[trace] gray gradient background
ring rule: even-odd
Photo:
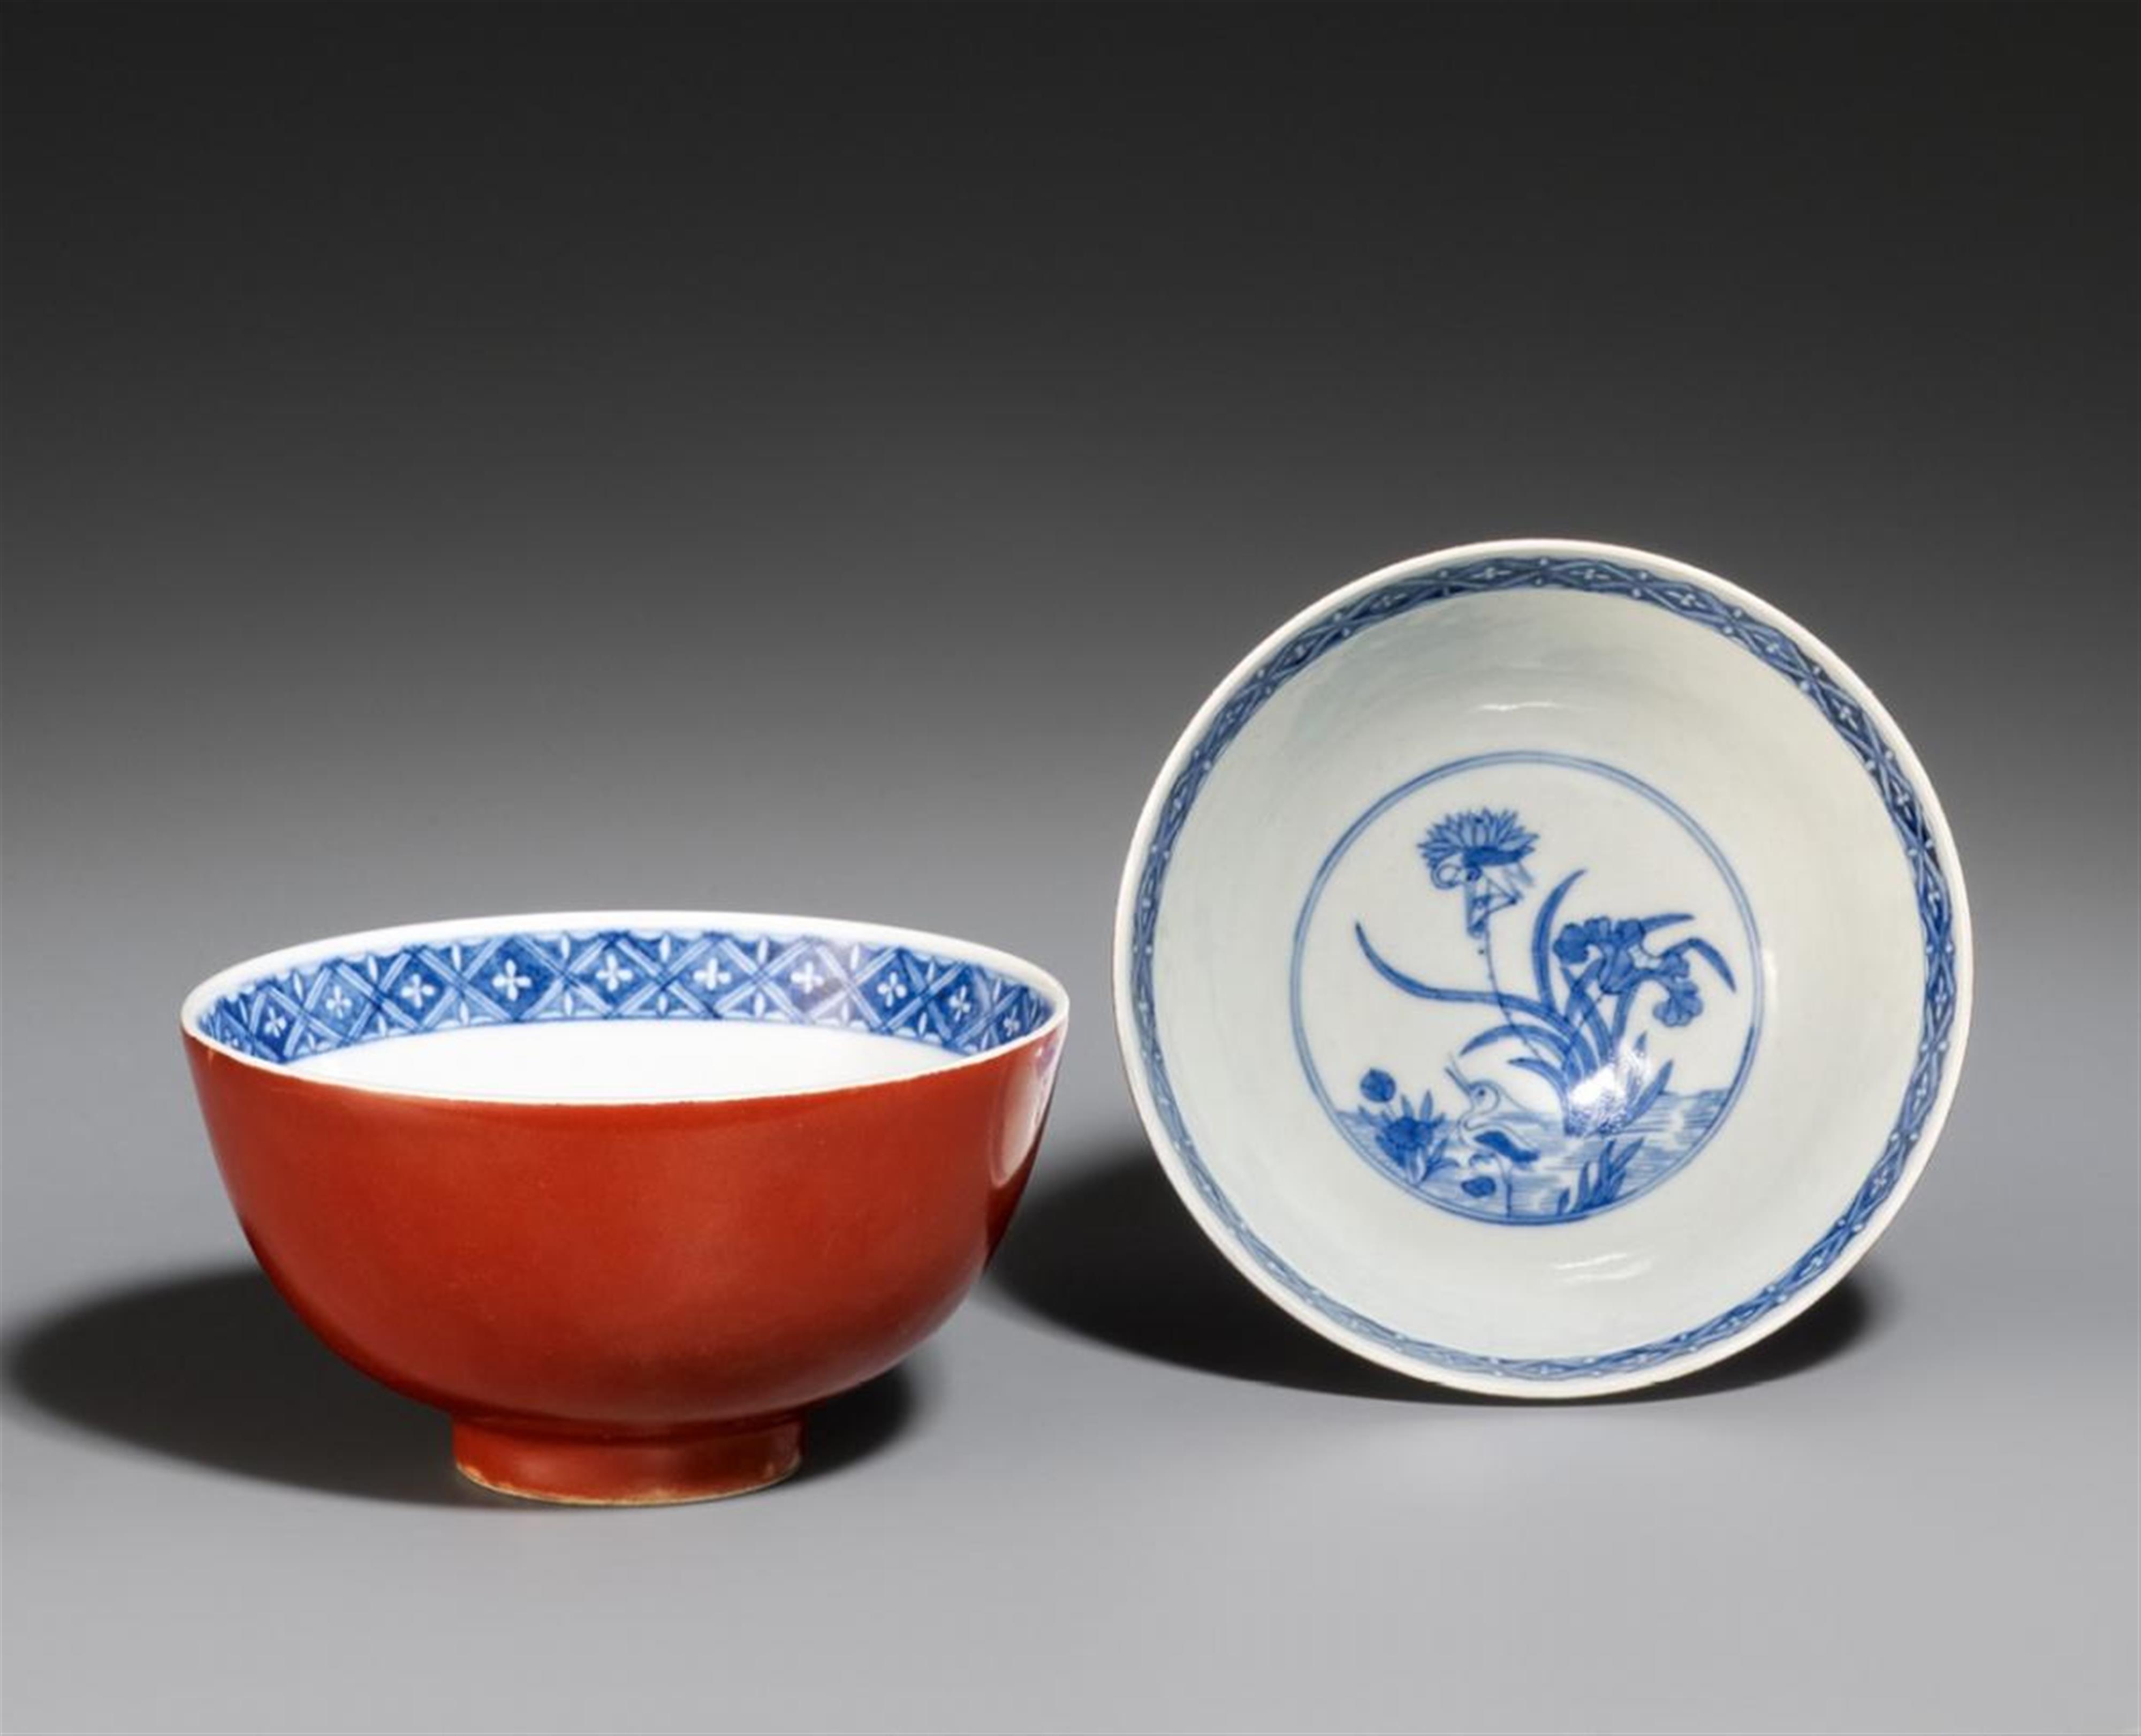
[[[21,1730],[923,1729],[2109,1730],[2136,1722],[2135,13],[2032,8],[997,12],[11,8],[6,22],[5,1717]],[[1749,584],[1825,636],[1883,695],[1939,782],[1975,895],[1980,988],[1968,1077],[1926,1185],[1860,1275],[1770,1347],[1656,1398],[1563,1408],[1462,1402],[1358,1367],[1262,1303],[1205,1249],[1157,1175],[1119,1079],[1107,954],[1119,857],[1159,759],[1211,683],[1278,619],[1361,571],[1455,540],[1543,532],[1651,545]],[[1072,1042],[1049,1146],[997,1271],[907,1368],[830,1408],[802,1480],[740,1503],[635,1514],[530,1509],[459,1485],[440,1419],[369,1385],[313,1344],[254,1275],[213,1173],[171,1026],[180,992],[235,957],[316,935],[436,915],[605,905],[794,908],[949,930],[1045,960],[1074,995]]]

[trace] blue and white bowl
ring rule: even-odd
[[[1494,1393],[1558,1398],[1637,1388],[1712,1364],[1776,1329],[1833,1285],[1880,1235],[1922,1172],[1953,1094],[1968,1024],[1971,946],[1954,843],[1922,767],[1872,693],[1823,644],[1759,598],[1676,560],[1599,544],[1532,540],[1464,546],[1385,569],[1323,599],[1264,641],[1211,696],[1169,756],[1147,804],[1127,861],[1115,941],[1118,1023],[1136,1102],[1163,1164],[1203,1229],[1257,1287],[1307,1324],[1371,1360],[1422,1378]]]

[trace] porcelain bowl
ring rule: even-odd
[[[1867,686],[1804,628],[1750,593],[1680,561],[1601,544],[1530,540],[1457,548],[1377,572],[1318,601],[1259,645],[1212,694],[1164,765],[1131,846],[1119,906],[1115,954],[1118,1023],[1134,1095],[1160,1159],[1203,1228],[1253,1284],[1302,1321],[1368,1359],[1425,1379],[1529,1398],[1608,1393],[1699,1369],[1760,1339],[1829,1289],[1882,1232],[1922,1171],[1955,1088],[1969,1015],[1971,932],[1954,844],[1922,767]]]
[[[181,1033],[216,1159],[245,1235],[277,1289],[329,1346],[386,1385],[451,1414],[455,1462],[472,1480],[513,1494],[583,1503],[652,1503],[726,1496],[780,1480],[798,1465],[806,1408],[888,1369],[946,1318],[975,1280],[1006,1226],[1039,1142],[1066,1019],[1066,995],[1051,977],[1007,954],[935,935],[837,920],[696,912],[603,912],[488,918],[347,935],[254,959],[209,978],[185,999]]]

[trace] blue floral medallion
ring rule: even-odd
[[[1419,775],[1379,800],[1336,843],[1314,879],[1297,925],[1292,986],[1295,1040],[1312,1086],[1336,1127],[1376,1170],[1420,1199],[1458,1215],[1501,1224],[1568,1223],[1632,1201],[1685,1167],[1725,1122],[1745,1080],[1760,1028],[1762,976],[1754,915],[1727,860],[1689,815],[1657,791],[1617,767],[1563,755],[1507,752],[1459,761]]]

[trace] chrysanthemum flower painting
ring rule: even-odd
[[[1532,879],[1523,863],[1538,840],[1518,823],[1515,811],[1480,809],[1448,816],[1431,828],[1418,846],[1435,885],[1444,889],[1462,888],[1465,895],[1464,917],[1467,931],[1478,936],[1494,914],[1518,902]]]

